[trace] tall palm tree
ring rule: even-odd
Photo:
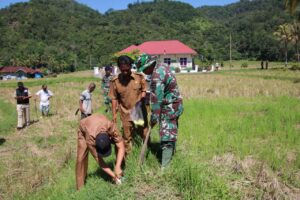
[[[285,67],[287,67],[288,53],[288,44],[291,40],[291,24],[290,24],[284,23],[286,24],[279,25],[278,30],[273,33],[275,37],[277,37],[278,40],[284,44],[285,56]]]
[[[297,59],[299,63],[300,59],[299,50],[298,46],[300,38],[300,23],[295,21],[293,22],[295,23],[291,24],[290,34],[291,40],[295,45],[295,49],[297,54]]]
[[[288,7],[292,13],[294,13],[297,7],[300,2],[300,0],[285,0],[286,7]]]

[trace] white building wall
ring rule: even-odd
[[[192,68],[192,55],[188,54],[168,54],[164,55],[158,55],[158,58],[159,62],[164,63],[164,59],[166,58],[170,58],[171,59],[171,63],[170,66],[172,67],[176,67],[174,68],[179,67],[180,69],[191,68]],[[180,58],[187,58],[187,65],[185,66],[181,66],[180,63]]]

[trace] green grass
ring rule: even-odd
[[[273,158],[278,156],[277,161],[279,157],[284,160],[284,156],[276,155],[276,148],[281,148],[281,152],[284,154],[289,150],[299,150],[300,139],[297,134],[299,134],[299,129],[296,128],[300,121],[300,104],[297,98],[286,97],[274,98],[257,97],[249,99],[243,98],[205,101],[193,100],[187,103],[188,108],[193,108],[185,112],[181,120],[182,128],[185,132],[183,137],[188,141],[190,145],[201,148],[205,157],[210,157],[216,154],[223,154],[227,152],[232,152],[240,157],[244,157],[247,155],[255,155],[259,158],[268,161],[270,165],[277,169],[284,166],[285,162],[276,163]],[[273,150],[273,155],[265,152]],[[294,166],[299,166],[299,162]]]
[[[244,63],[246,63],[248,64],[248,68],[261,68],[261,61],[249,60],[232,60],[231,63],[231,65],[234,67],[230,67],[230,61],[224,61],[223,63],[225,68],[228,69],[241,69],[241,65]],[[268,66],[269,69],[276,68],[284,68],[285,66],[285,62],[273,62],[269,61]],[[295,64],[299,64],[296,62],[288,62],[287,68],[288,66],[288,68],[294,65]],[[264,69],[266,64],[264,60]],[[220,65],[220,62],[219,63]]]
[[[158,159],[159,136],[157,128],[152,131],[152,150],[148,152],[145,164],[142,168],[137,165],[140,146],[136,144],[133,152],[126,161],[125,175],[126,180],[122,186],[113,185],[109,179],[99,168],[91,155],[89,159],[88,179],[85,187],[78,192],[75,187],[76,133],[78,122],[74,113],[78,100],[76,95],[91,81],[97,81],[93,78],[69,77],[65,78],[59,77],[62,82],[55,83],[55,79],[51,79],[52,88],[56,90],[56,95],[51,103],[58,113],[27,128],[22,135],[15,135],[8,125],[7,130],[11,133],[7,137],[6,142],[0,146],[0,157],[5,156],[0,161],[0,198],[7,199],[148,199],[261,199],[265,198],[274,199],[294,199],[290,195],[293,191],[287,188],[300,188],[300,104],[298,96],[299,84],[287,81],[299,74],[274,70],[261,70],[247,69],[207,75],[198,74],[177,76],[179,83],[185,86],[194,80],[193,88],[184,86],[182,93],[186,95],[184,101],[184,113],[180,119],[179,126],[179,137],[176,153],[169,168],[161,171]],[[251,93],[251,84],[246,76],[251,76],[252,80],[258,82],[257,86],[269,90],[276,89],[282,91],[269,96],[262,93],[253,96],[239,92],[242,87]],[[201,93],[203,84],[209,80],[209,88],[224,90],[234,90],[238,95],[229,97],[224,95],[213,97],[208,93]],[[99,103],[102,99],[98,90],[93,93],[94,102],[98,104],[95,111],[103,113],[105,108]],[[4,103],[0,111],[10,108],[7,113],[15,112],[14,104]],[[230,88],[235,82],[229,82],[227,74],[238,77],[239,81],[236,87]],[[16,116],[10,114],[13,121],[9,122],[5,120],[4,127],[9,123],[16,125]],[[34,80],[27,83],[36,86],[40,85],[43,80]],[[105,160],[113,167],[114,155]],[[273,189],[268,187],[274,185],[274,179],[278,180],[277,188]],[[274,88],[273,82],[285,86]],[[286,89],[296,91],[291,93],[283,93]],[[271,80],[263,78],[266,76],[276,77]],[[2,87],[12,87],[8,81],[7,84]],[[280,191],[286,192],[281,195]]]
[[[23,81],[25,86],[27,87],[40,86],[43,84],[47,84],[49,86],[56,84],[65,83],[75,82],[75,83],[79,82],[80,83],[84,83],[88,81],[94,81],[96,82],[100,80],[99,78],[93,77],[80,77],[64,76],[60,76],[56,78],[49,78],[37,79],[33,79],[21,80]],[[13,81],[15,80],[11,81],[1,81],[0,83],[0,87],[4,87],[15,88],[17,87],[17,81]]]
[[[288,70],[282,69],[278,69],[281,70],[282,75],[278,75],[278,73],[274,73],[274,69],[270,69],[269,71],[263,70],[259,71],[255,69],[233,69],[235,70],[225,71],[218,71],[214,73],[225,75],[241,77],[260,78],[268,80],[270,79],[277,80],[283,80],[290,81],[296,83],[300,82],[300,79],[299,72],[293,72]]]
[[[13,105],[7,102],[2,99],[0,99],[0,136],[8,135],[12,129],[16,127],[17,123],[16,114],[16,107]]]
[[[222,170],[212,162],[215,155],[222,156],[229,152],[242,161],[246,156],[253,156],[258,162],[265,162],[273,172],[282,171],[282,181],[295,187],[300,187],[300,181],[292,176],[295,171],[299,171],[300,165],[299,155],[292,163],[287,161],[287,153],[300,151],[300,144],[299,131],[296,127],[300,121],[300,104],[298,99],[287,97],[271,98],[260,97],[256,98],[221,99],[211,100],[192,100],[185,103],[185,111],[180,121],[180,132],[176,155],[170,167],[164,171],[160,170],[158,162],[154,152],[149,152],[145,166],[139,168],[136,163],[140,148],[136,148],[128,160],[125,172],[127,180],[121,187],[113,185],[98,168],[90,155],[88,182],[80,192],[75,192],[74,162],[75,158],[53,179],[36,194],[30,194],[25,198],[36,199],[138,199],[161,199],[170,195],[182,199],[240,199],[243,194],[242,190],[230,188],[231,182],[243,179],[243,174],[233,172],[221,175]],[[158,143],[157,130],[153,130],[152,135],[154,143]],[[111,156],[108,161],[112,166],[114,160]],[[256,198],[260,196],[259,189],[258,189]]]

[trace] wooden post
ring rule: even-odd
[[[232,36],[230,32],[230,69],[232,66]]]

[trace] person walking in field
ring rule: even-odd
[[[150,103],[151,113],[150,126],[153,127],[157,124],[159,124],[159,129],[161,145],[162,157],[161,163],[162,167],[166,167],[170,162],[172,157],[175,152],[175,148],[177,139],[178,131],[178,120],[180,116],[183,112],[183,100],[180,94],[179,90],[175,76],[171,72],[170,67],[164,64],[158,64],[155,58],[153,58],[146,54],[143,54],[135,61],[139,71],[151,76],[150,89]]]
[[[42,85],[42,89],[40,90],[35,94],[36,96],[34,100],[36,101],[37,97],[41,98],[40,99],[40,110],[42,114],[42,116],[47,116],[49,115],[50,105],[50,98],[54,97],[53,96],[53,94],[49,89],[48,91],[47,86],[48,85],[44,84]]]
[[[92,113],[92,93],[95,89],[96,87],[95,83],[90,83],[87,89],[82,92],[80,96],[79,105],[79,109],[81,112],[81,119],[83,119],[91,115]]]
[[[117,116],[117,106],[119,107],[120,115],[121,120],[124,133],[123,132],[124,143],[125,141],[126,155],[127,155],[131,152],[132,148],[132,141],[134,133],[137,132],[144,140],[146,136],[148,128],[147,117],[147,113],[145,105],[143,100],[146,94],[146,82],[143,75],[141,73],[133,72],[132,73],[131,68],[133,61],[130,57],[126,56],[121,56],[117,58],[117,63],[121,73],[117,76],[112,79],[110,87],[109,96],[112,100],[112,108],[113,120],[116,124]],[[135,125],[130,115],[131,112],[138,102],[140,103],[142,112],[143,124]]]
[[[106,66],[105,69],[105,74],[102,80],[101,88],[102,88],[104,99],[104,103],[106,107],[106,110],[104,111],[109,112],[107,111],[111,110],[111,100],[108,95],[109,94],[110,84],[111,81],[113,77],[112,72],[112,67],[110,66]]]
[[[107,119],[104,115],[94,114],[82,120],[81,119],[78,131],[77,148],[76,175],[76,187],[78,191],[84,184],[87,176],[88,162],[88,156],[89,152],[90,152],[103,171],[111,177],[114,183],[121,184],[123,173],[121,166],[122,162],[124,158],[125,150],[124,142],[122,137],[117,129],[116,124]],[[111,144],[115,145],[116,155],[116,159],[115,168],[113,172],[106,163],[103,158],[109,156],[112,150]]]
[[[264,61],[262,59],[261,64],[261,69],[264,69]]]
[[[23,82],[19,82],[17,83],[18,87],[16,90],[14,97],[17,101],[17,114],[18,118],[17,127],[18,130],[22,129],[25,126],[29,126],[30,124],[30,106],[29,101],[32,96],[31,95],[28,89],[29,88],[24,87],[24,86]]]

